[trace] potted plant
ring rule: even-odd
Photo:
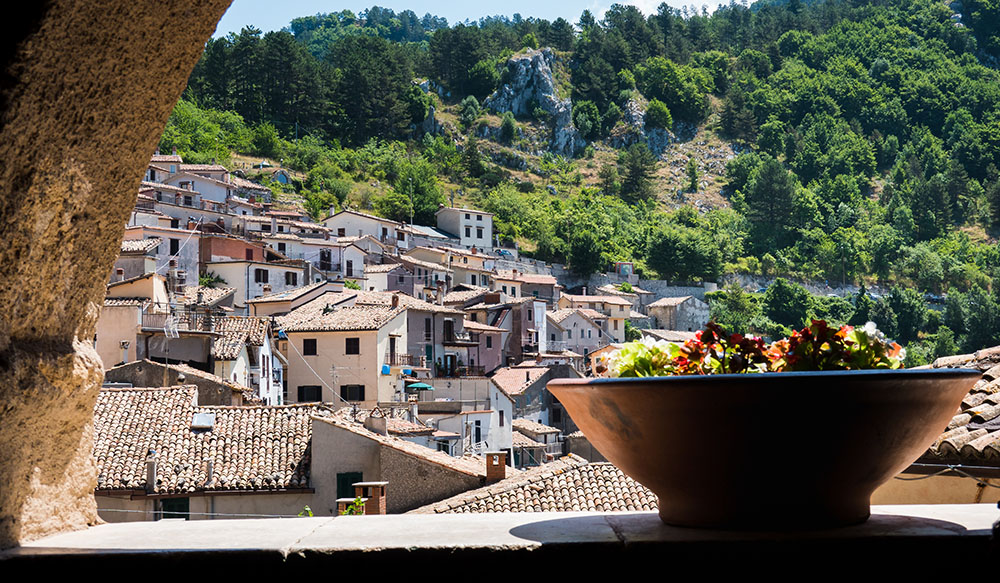
[[[812,325],[768,346],[761,339],[726,333],[713,322],[683,345],[645,340],[626,344],[607,359],[607,378],[553,380],[547,386],[591,442],[610,461],[658,495],[660,517],[665,523],[684,526],[767,529],[801,529],[840,526],[862,522],[869,517],[871,492],[916,459],[948,423],[961,400],[982,373],[964,369],[902,370],[903,350],[887,340],[873,326],[832,328],[818,320]]]

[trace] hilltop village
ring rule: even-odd
[[[410,510],[571,454],[559,467],[601,461],[545,386],[550,379],[590,377],[598,359],[631,336],[681,342],[709,320],[702,287],[682,296],[659,296],[642,288],[624,265],[597,289],[566,289],[564,268],[518,257],[517,249],[497,246],[491,212],[441,206],[434,225],[403,224],[354,210],[341,210],[314,223],[304,211],[275,208],[269,189],[215,164],[185,164],[180,155],[152,155],[111,274],[94,344],[108,369],[97,411],[97,456],[100,466],[99,507],[119,510],[104,518],[114,521],[170,511],[195,513],[194,502],[213,492],[242,492],[244,497],[224,497],[234,513],[262,495],[263,514],[295,514],[308,505],[315,514],[337,513],[337,503],[355,499],[354,483],[383,482],[389,512]],[[612,467],[606,468],[630,489],[646,491]]]

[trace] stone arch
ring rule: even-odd
[[[11,34],[0,40],[0,307],[0,549],[64,530],[83,527],[98,521],[93,494],[97,473],[92,460],[92,410],[104,371],[92,343],[107,274],[112,265],[148,159],[200,53],[231,0],[164,0],[154,3],[130,1],[50,0],[31,4],[7,27]]]

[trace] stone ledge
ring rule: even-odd
[[[114,568],[134,564],[168,563],[175,567],[208,566],[260,573],[291,568],[329,572],[331,568],[375,568],[379,574],[393,572],[412,575],[439,573],[444,566],[489,572],[491,562],[540,575],[564,576],[574,571],[585,575],[595,562],[634,566],[670,564],[677,567],[711,568],[712,573],[759,568],[789,570],[822,565],[823,571],[845,569],[858,560],[875,561],[868,569],[897,575],[909,565],[915,568],[928,559],[974,561],[1000,556],[1000,547],[991,538],[991,526],[1000,516],[996,505],[934,505],[874,506],[871,520],[861,525],[830,530],[789,533],[720,531],[663,526],[655,513],[538,513],[362,516],[358,517],[144,522],[109,524],[38,540],[0,554],[5,567],[42,561]]]

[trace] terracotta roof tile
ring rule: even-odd
[[[516,430],[527,433],[532,433],[537,435],[544,434],[561,433],[559,429],[545,425],[536,421],[523,418],[519,418],[512,421],[512,425]]]
[[[203,286],[186,286],[184,289],[184,295],[179,299],[183,304],[188,305],[197,304],[198,292],[202,292],[202,301],[204,305],[210,306],[214,305],[235,293],[235,288],[225,287],[220,288]]]
[[[506,367],[497,370],[491,378],[492,382],[509,396],[514,396],[520,394],[548,373],[550,369],[543,367]]]
[[[355,331],[379,329],[405,310],[403,307],[393,308],[387,305],[368,305],[344,307],[336,307],[323,295],[276,319],[278,326],[289,332],[320,331]]]
[[[120,252],[123,253],[139,253],[144,254],[157,247],[162,243],[162,239],[158,237],[151,237],[153,238],[141,239],[136,239],[122,240]]]
[[[399,268],[406,270],[404,265],[396,263],[389,263],[387,264],[365,265],[364,270],[365,274],[378,273],[387,273],[395,269]]]
[[[512,446],[516,448],[544,448],[546,445],[534,440],[520,432],[516,430],[512,432]]]
[[[620,296],[608,295],[582,295],[564,294],[562,296],[575,303],[604,303],[616,305],[631,305],[631,302]]]
[[[198,392],[194,386],[151,389],[101,389],[95,407],[94,457],[98,468],[98,490],[143,490],[146,486],[146,459],[148,451],[154,450],[157,462],[157,482],[152,491],[158,494],[185,493],[209,490],[271,490],[309,488],[311,425],[313,416],[328,414],[318,405],[227,407],[201,407],[194,404]],[[191,429],[194,413],[215,415],[212,429]],[[209,482],[208,461],[212,462],[212,478]]]
[[[983,371],[983,378],[977,382],[963,400],[958,411],[946,429],[917,462],[924,463],[937,463],[1000,467],[1000,376],[1000,346],[981,350],[973,354],[958,355],[939,358],[932,364],[933,368],[971,368]]]
[[[177,169],[182,172],[187,171],[200,171],[223,172],[228,172],[228,169],[224,166],[217,164],[180,164]]]
[[[570,455],[559,460],[536,467],[486,487],[466,492],[454,497],[411,511],[415,513],[487,513],[510,512],[578,511],[630,512],[656,510],[658,506],[656,495],[609,463],[588,463],[578,456]]]
[[[262,346],[267,339],[270,325],[270,318],[262,317],[250,317],[228,316],[226,317],[221,317],[215,320],[215,331],[228,335],[243,334],[245,341],[255,346]]]
[[[407,294],[403,293],[368,291],[358,291],[356,295],[355,305],[360,306],[366,305],[377,306],[390,306],[393,294],[398,297],[398,305],[405,308],[417,311],[446,314],[450,314],[458,316],[464,316],[464,312],[450,307],[433,304],[413,297]]]
[[[152,301],[148,298],[134,297],[106,297],[104,300],[104,307],[123,307],[127,306],[132,307],[142,307]]]

